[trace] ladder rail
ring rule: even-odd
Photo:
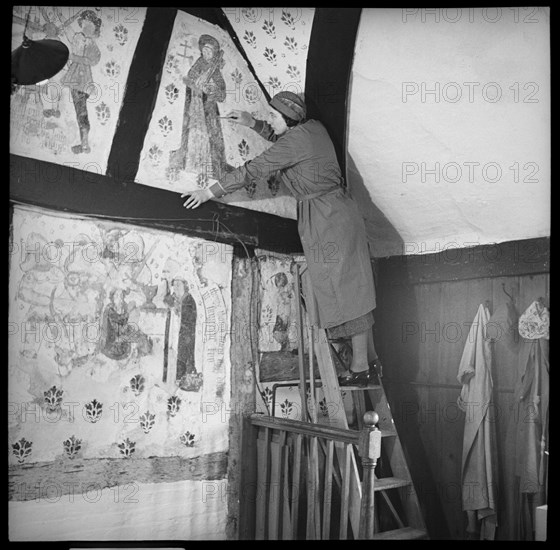
[[[307,391],[306,384],[306,379],[304,363],[304,347],[303,324],[303,316],[301,294],[301,281],[300,266],[296,263],[295,268],[296,290],[296,308],[298,319],[297,333],[299,350],[298,359],[300,382],[299,386],[301,403],[301,420],[306,421],[309,415],[306,396]]]
[[[380,481],[371,467],[370,461],[364,469],[364,477],[368,477],[368,492],[374,480],[378,481],[379,491],[398,527],[390,536],[398,538],[401,534],[405,538],[407,533],[413,538],[422,538],[427,535],[425,523],[418,499],[386,395],[381,380],[375,390],[370,387],[357,389],[352,396],[358,419],[358,429],[363,429],[363,414],[365,410],[365,395],[368,394],[373,407],[380,417],[379,424],[382,431],[391,436],[387,444],[389,462],[393,478]],[[313,292],[305,258],[300,257],[295,260],[298,322],[301,328],[305,318],[308,329],[307,333],[309,346],[309,378],[311,386],[311,421],[316,423],[315,392],[315,378],[313,370],[313,358],[316,357],[324,395],[328,403],[329,420],[333,427],[345,429],[349,428],[333,356],[344,366],[344,361],[341,355],[327,335],[327,330],[312,325],[305,298],[311,303]],[[369,503],[370,495],[364,495],[355,456],[347,448],[335,443],[335,450],[339,464],[345,464],[350,459],[351,467],[346,470],[346,476],[351,472],[348,481],[348,503],[350,523],[355,536],[370,538],[374,536],[373,502]],[[405,522],[400,516],[386,491],[396,488],[399,494],[402,507],[406,516]],[[359,518],[363,515],[365,501],[367,501],[366,509],[372,509],[371,521]],[[300,384],[305,388],[306,378],[301,369]],[[304,402],[302,396],[302,406],[307,412],[307,397]],[[300,355],[303,359],[303,341],[300,348]],[[395,479],[395,484],[388,481]]]

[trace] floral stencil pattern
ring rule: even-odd
[[[245,47],[245,51],[258,76],[270,95],[282,90],[298,91],[303,92],[305,85],[305,76],[307,52],[314,14],[314,8],[267,8],[225,8],[224,11],[234,29],[242,39],[241,44]]]
[[[102,413],[102,407],[103,407],[102,403],[98,402],[96,398],[91,401],[84,406],[86,420],[89,422],[94,423],[98,422],[101,417]]]
[[[63,448],[65,453],[67,457],[71,459],[75,458],[81,447],[82,440],[77,438],[73,434],[71,437],[63,442]]]
[[[12,452],[16,457],[19,463],[25,462],[26,458],[31,455],[32,447],[32,442],[28,441],[24,438],[22,438],[12,445]]]
[[[153,414],[148,411],[145,412],[140,418],[140,425],[142,429],[146,434],[150,432],[155,423],[155,414]]]
[[[125,440],[118,444],[119,451],[121,455],[122,455],[126,458],[130,458],[131,455],[135,452],[136,442],[132,441],[128,438],[125,439]]]
[[[191,447],[194,446],[195,440],[195,435],[191,433],[187,430],[185,433],[180,436],[180,439],[181,443],[187,447]]]

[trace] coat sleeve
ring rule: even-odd
[[[246,186],[251,182],[257,180],[266,180],[275,172],[292,166],[305,159],[309,147],[298,128],[294,128],[286,135],[281,136],[271,147],[250,161],[230,172],[220,181],[212,185],[210,189],[216,198],[220,198],[226,194],[233,192]]]
[[[479,325],[482,321],[479,308],[478,312],[469,331],[468,337],[461,358],[457,376],[458,382],[464,385],[468,384],[470,379],[475,375],[476,357],[476,347],[480,344]]]
[[[276,142],[279,137],[276,133],[275,135],[273,128],[265,121],[260,120],[256,120],[255,124],[252,129],[262,137],[268,141]]]

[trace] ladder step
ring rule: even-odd
[[[359,391],[374,390],[378,390],[382,389],[382,385],[375,385],[359,386],[355,385],[357,386],[340,386],[341,391]]]
[[[384,478],[379,478],[375,480],[374,487],[374,491],[383,491],[391,489],[403,487],[411,485],[411,481],[405,479],[393,477],[388,477]]]
[[[427,538],[427,532],[424,530],[416,529],[412,527],[406,527],[398,529],[373,534],[373,539],[388,540],[397,540],[416,539],[420,539]]]

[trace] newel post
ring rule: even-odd
[[[369,411],[364,414],[363,422],[364,426],[360,434],[358,451],[363,467],[362,496],[360,515],[359,532],[359,539],[369,539],[373,538],[374,530],[374,483],[375,477],[374,472],[381,450],[381,432],[376,426],[380,416],[374,411]]]

